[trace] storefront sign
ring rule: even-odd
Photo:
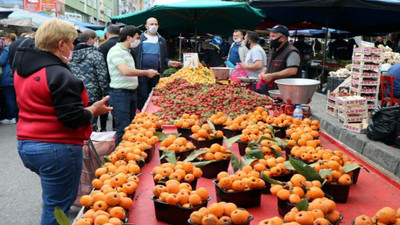
[[[38,0],[24,0],[24,9],[31,12],[35,12],[40,11],[41,5],[40,6],[40,1]]]

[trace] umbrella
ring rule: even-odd
[[[210,33],[222,35],[227,35],[232,34],[233,30],[238,29],[254,29],[262,20],[264,16],[260,10],[254,8],[243,2],[231,2],[207,0],[198,1],[194,0],[188,0],[180,2],[162,5],[157,5],[149,9],[145,10],[117,16],[111,18],[112,22],[120,22],[131,25],[139,26],[145,24],[147,19],[151,17],[157,18],[161,29],[163,29],[170,35],[182,33]]]
[[[46,16],[31,12],[20,9],[14,9],[14,12],[9,15],[9,19],[12,18],[26,19],[30,19],[31,20],[31,24],[30,27],[38,28],[42,23],[51,18],[51,17]]]
[[[310,30],[310,34],[311,33],[313,37],[321,38],[325,38],[325,37],[328,32],[328,36],[333,39],[336,39],[340,37],[347,38],[353,37],[357,35],[356,34],[346,31],[339,30],[335,29],[328,28],[324,28],[320,30]]]
[[[262,9],[267,16],[267,20],[273,20],[288,25],[300,22],[307,21],[317,25],[364,34],[391,32],[400,31],[400,1],[396,0],[307,0],[252,0],[251,5]]]
[[[32,25],[32,19],[28,18],[10,18],[6,19],[2,19],[0,20],[0,24],[12,26],[29,27],[33,26]]]

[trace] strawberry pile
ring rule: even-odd
[[[167,84],[162,88],[155,89],[154,96],[159,96],[159,98],[153,100],[153,104],[162,108],[155,114],[163,120],[170,123],[174,120],[181,117],[183,113],[191,114],[195,114],[199,116],[200,122],[204,122],[212,115],[218,112],[222,112],[229,117],[233,118],[238,115],[245,114],[252,112],[259,106],[265,107],[272,104],[272,99],[264,95],[260,95],[247,89],[241,87],[237,84],[230,84],[228,85],[216,83],[212,84],[191,84],[187,81],[182,79],[175,79],[175,81]]]

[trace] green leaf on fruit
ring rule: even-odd
[[[209,120],[207,120],[207,123],[211,128],[213,132],[214,134],[216,130],[214,124]]]
[[[257,160],[258,159],[253,158],[249,159],[247,159],[243,157],[240,159],[240,160],[241,165],[243,166],[247,166],[252,165],[250,164]]]
[[[315,166],[319,164],[318,160],[317,162],[311,163],[313,164],[307,164],[310,166],[314,168]]]
[[[163,152],[160,158],[160,160],[165,158],[167,162],[172,163],[170,164],[176,165],[177,163],[176,156],[174,151],[170,151],[166,150],[167,151],[161,151]]]
[[[309,205],[308,198],[303,198],[300,202],[296,203],[296,207],[298,210],[299,211],[308,211],[308,210]]]
[[[207,165],[215,161],[201,161],[199,162],[193,162],[193,165],[197,167],[202,167]]]
[[[275,137],[274,127],[272,125],[268,124],[267,125],[268,128],[271,132],[271,136],[274,137]]]
[[[343,166],[344,173],[347,173],[355,170],[361,167],[357,164],[355,163],[349,163],[351,164],[347,164]]]
[[[264,159],[264,155],[262,151],[259,149],[252,149],[247,152],[246,151],[245,158],[248,159]]]
[[[234,154],[231,154],[231,164],[234,171],[235,172],[239,170],[242,166],[241,167],[241,162],[240,162],[238,157]]]
[[[269,177],[262,172],[260,174],[260,178],[267,182],[271,184],[275,184],[282,185],[282,182]]]
[[[271,148],[272,153],[273,151],[277,158],[278,157],[283,157],[283,155],[274,148],[269,146],[268,147],[270,150]]]
[[[332,169],[322,169],[319,171],[319,175],[324,179],[325,176],[332,176]]]
[[[240,135],[235,136],[230,138],[229,139],[224,137],[225,145],[226,143],[227,148],[230,148],[233,144],[239,140],[240,140]]]
[[[251,149],[255,148],[256,145],[257,147],[257,142],[256,141],[252,141],[248,143],[248,147]]]
[[[57,206],[56,206],[54,211],[54,215],[58,224],[61,225],[71,225],[71,224],[68,218],[62,209]]]
[[[285,165],[286,169],[294,171],[295,169],[290,162],[291,161],[284,161],[283,164]]]
[[[288,143],[287,141],[277,137],[276,137],[271,140],[275,141],[278,146],[282,148],[282,149],[286,147]]]
[[[323,180],[319,174],[310,166],[303,162],[297,159],[291,158],[289,158],[289,161],[291,164],[299,174],[303,175],[308,181],[319,180],[321,183]]]
[[[159,141],[162,141],[166,139],[169,135],[173,135],[177,137],[178,137],[182,134],[180,133],[166,133],[160,132],[156,132],[153,134],[159,138]]]
[[[185,162],[190,162],[192,161],[200,155],[205,153],[209,151],[200,149],[198,150],[197,150],[191,153],[184,161]]]

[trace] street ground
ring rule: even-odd
[[[0,150],[1,154],[0,161],[0,167],[1,171],[0,180],[0,225],[10,225],[14,224],[23,225],[36,225],[40,224],[40,220],[42,209],[42,192],[39,177],[24,166],[19,156],[17,148],[16,129],[16,124],[8,125],[4,125],[0,124]],[[72,221],[81,209],[73,206],[71,207],[69,219]],[[111,131],[111,121],[109,118],[107,125],[107,130]]]

